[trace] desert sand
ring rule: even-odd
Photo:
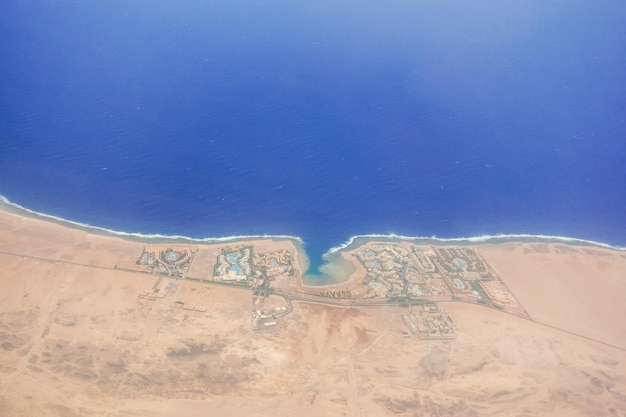
[[[197,252],[188,272],[201,280],[165,279],[159,285],[157,276],[133,270],[145,244],[110,236],[103,236],[0,210],[0,416],[294,416],[626,416],[626,255],[623,251],[562,244],[512,243],[474,247],[495,270],[530,317],[522,317],[471,303],[440,302],[458,331],[454,340],[422,340],[408,333],[400,317],[407,309],[399,306],[341,307],[293,300],[290,313],[279,319],[274,332],[252,332],[251,321],[253,293],[250,289],[203,282],[203,274],[209,275],[220,245],[208,245]],[[249,244],[271,250],[291,247],[289,241],[258,240]],[[139,299],[139,295],[167,282],[169,287],[156,300]],[[279,308],[284,299],[270,294],[266,302]],[[174,305],[202,306],[198,309],[185,309]]]

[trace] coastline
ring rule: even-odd
[[[135,232],[128,232],[120,231],[73,221],[59,217],[31,210],[13,202],[0,194],[0,209],[9,213],[29,218],[51,222],[63,226],[87,232],[92,234],[104,236],[117,237],[136,242],[155,244],[216,244],[261,239],[284,240],[292,240],[300,244],[304,243],[299,237],[286,235],[251,235],[216,237],[196,238],[180,235],[146,234]]]
[[[166,241],[175,243],[165,246],[159,238],[129,239],[125,234],[95,233],[90,229],[34,215],[22,216],[18,209],[6,210],[0,202],[0,220],[3,267],[3,346],[3,369],[8,370],[6,404],[32,411],[33,403],[46,407],[59,401],[78,410],[89,400],[99,405],[100,398],[127,406],[134,401],[118,394],[127,389],[143,405],[158,397],[162,404],[176,404],[191,395],[189,406],[220,411],[227,398],[250,396],[256,405],[276,392],[276,386],[290,387],[307,381],[314,366],[332,370],[322,376],[325,387],[338,387],[326,396],[334,399],[351,392],[349,380],[336,380],[350,368],[328,368],[329,363],[346,367],[346,358],[354,362],[357,376],[377,383],[377,392],[420,379],[432,381],[420,363],[434,355],[451,354],[447,349],[454,339],[455,354],[448,365],[454,371],[436,383],[454,390],[462,387],[461,397],[471,394],[479,382],[488,391],[495,378],[513,386],[535,387],[540,394],[556,387],[594,386],[587,379],[571,382],[571,367],[563,367],[564,360],[608,383],[623,372],[626,328],[623,322],[626,254],[598,246],[562,244],[522,243],[517,239],[495,244],[455,245],[428,238],[421,247],[389,236],[353,238],[352,249],[335,250],[325,257],[321,272],[337,278],[343,268],[356,267],[351,282],[311,284],[297,267],[307,264],[305,249],[294,240],[237,240],[243,244]],[[273,274],[272,293],[211,280],[220,254],[252,247],[260,255],[290,250],[295,274]],[[407,285],[429,291],[405,304],[387,293],[377,298],[366,297],[370,287],[363,277],[381,285],[395,280],[389,273],[403,273],[409,264],[419,268],[421,257],[403,264],[403,254],[431,253],[440,271],[411,272]],[[160,274],[136,260],[147,248],[154,253],[193,253],[189,266],[180,266],[185,275]],[[460,257],[471,261],[474,252],[488,264],[486,279],[449,273],[442,261]],[[429,319],[436,320],[446,331],[429,339],[410,325]],[[381,274],[359,259],[370,251],[381,252],[369,261],[391,261]],[[285,391],[285,405],[295,405],[306,393]],[[480,284],[485,305],[471,298],[469,289]],[[399,372],[380,373],[380,369],[407,368],[408,381]],[[234,383],[224,384],[225,377],[233,378],[233,369],[241,370]],[[199,364],[210,368],[211,374],[194,373]],[[78,391],[82,396],[70,404],[63,400]],[[214,349],[227,360],[213,360]],[[175,410],[160,415],[180,415],[180,406]],[[469,287],[453,287],[456,279]],[[331,401],[314,410],[337,405]],[[260,361],[249,361],[251,350]],[[33,394],[32,386],[45,387]],[[87,383],[94,391],[80,389]]]
[[[150,244],[222,244],[268,239],[276,241],[291,240],[299,251],[299,264],[304,277],[312,264],[304,247],[305,242],[300,236],[282,235],[250,235],[215,237],[196,238],[180,235],[148,234],[120,231],[82,223],[32,210],[11,201],[0,194],[0,210],[23,217],[51,222],[61,226],[79,230],[96,235],[121,238],[129,241]],[[409,236],[393,234],[368,234],[351,236],[345,243],[331,248],[322,256],[324,264],[320,265],[320,274],[307,274],[312,277],[319,276],[332,269],[333,258],[340,254],[372,241],[400,241],[423,245],[443,246],[448,245],[465,246],[513,243],[563,243],[578,246],[589,246],[622,251],[626,251],[626,246],[618,246],[581,238],[561,236],[522,234],[501,234],[451,238],[441,238],[434,236]]]
[[[349,239],[344,244],[331,248],[324,256],[334,253],[342,252],[372,241],[400,241],[422,245],[427,245],[444,246],[448,245],[463,246],[472,246],[486,244],[525,243],[561,243],[579,246],[592,246],[607,249],[626,251],[626,246],[616,246],[605,243],[580,238],[560,236],[524,234],[508,234],[484,235],[471,237],[441,238],[435,236],[427,237],[396,235],[396,234],[370,234],[353,236]]]

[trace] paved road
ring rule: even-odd
[[[408,303],[408,300],[375,300],[361,301],[346,299],[335,299],[316,295],[277,288],[270,289],[272,294],[284,296],[289,302],[293,300],[338,307],[358,307],[367,308],[391,306],[395,306]],[[109,267],[36,256],[20,253],[0,251],[0,254],[11,256],[38,260],[43,262],[58,263],[88,268],[93,268],[103,270],[141,274],[144,275],[152,275],[149,272],[131,269],[116,267],[118,266]],[[536,320],[530,317],[525,317],[509,312],[473,302],[465,301],[457,299],[449,302],[459,302],[471,304],[479,306],[507,314],[556,330],[597,343],[626,352],[626,347],[617,346],[613,344],[596,339]],[[205,280],[201,282],[210,285],[217,285],[249,291],[253,290],[252,288],[220,282]],[[431,300],[411,300],[410,304],[414,305],[435,302]],[[199,282],[199,279],[188,277]]]

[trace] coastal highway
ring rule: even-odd
[[[378,307],[408,304],[407,300],[372,299],[366,300],[347,299],[326,297],[314,294],[279,288],[270,288],[268,293],[281,296],[292,301],[296,301],[307,302],[332,306],[345,307]],[[411,300],[410,303],[415,305],[427,303],[432,303],[432,301],[426,300]]]
[[[305,302],[337,307],[357,307],[366,308],[407,305],[409,300],[378,300],[374,299],[359,301],[352,299],[334,299],[313,294],[278,288],[269,288],[267,293],[282,296],[289,302],[294,301]],[[111,267],[87,264],[14,252],[0,251],[0,255],[38,260],[44,262],[66,264],[80,267],[145,275],[154,275],[149,272],[125,268],[121,268],[116,265]],[[561,331],[600,344],[626,352],[626,347],[617,346],[607,342],[599,340],[536,320],[531,317],[526,317],[502,310],[494,308],[488,305],[460,300],[450,300],[449,302],[460,302],[467,303],[487,308],[503,313],[512,315],[552,329]],[[201,280],[197,278],[187,277],[190,281],[199,282],[204,284],[221,286],[248,291],[254,291],[251,287],[207,280]],[[411,305],[416,305],[436,302],[432,300],[410,300]]]
[[[378,307],[394,305],[406,304],[406,301],[395,301],[383,299],[358,301],[353,299],[348,299],[330,298],[304,292],[299,292],[292,290],[269,287],[267,293],[282,296],[289,300],[314,303],[340,307]],[[49,263],[58,263],[80,267],[145,275],[153,275],[150,272],[127,268],[118,267],[117,265],[110,267],[105,266],[88,264],[64,260],[11,252],[0,251],[0,254],[10,256],[31,259]],[[202,280],[199,278],[189,276],[184,279],[200,283],[244,290],[249,291],[255,290],[248,286],[209,280]],[[430,302],[429,300],[411,300],[411,304],[420,304]]]

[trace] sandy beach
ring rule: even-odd
[[[261,295],[274,310],[289,307],[288,314],[277,315],[274,331],[253,332],[251,321],[259,291],[210,281],[218,269],[217,260],[230,243],[203,244],[154,242],[154,247],[167,246],[171,253],[193,254],[182,278],[159,274],[138,263],[147,243],[127,240],[0,210],[0,260],[2,267],[0,301],[0,416],[199,416],[212,415],[249,416],[339,416],[470,416],[487,415],[510,416],[623,416],[626,412],[626,252],[604,248],[556,243],[509,243],[473,246],[503,282],[525,314],[514,314],[474,303],[446,300],[437,303],[455,324],[455,339],[426,341],[408,332],[401,317],[417,306],[387,305],[336,306],[293,299],[288,306],[278,294]],[[301,288],[302,269],[297,246],[290,240],[255,239],[236,244],[254,248],[254,254],[290,254],[294,274],[277,274],[271,284],[279,289]],[[349,281],[359,283],[366,271],[352,256],[343,257],[355,264]]]

